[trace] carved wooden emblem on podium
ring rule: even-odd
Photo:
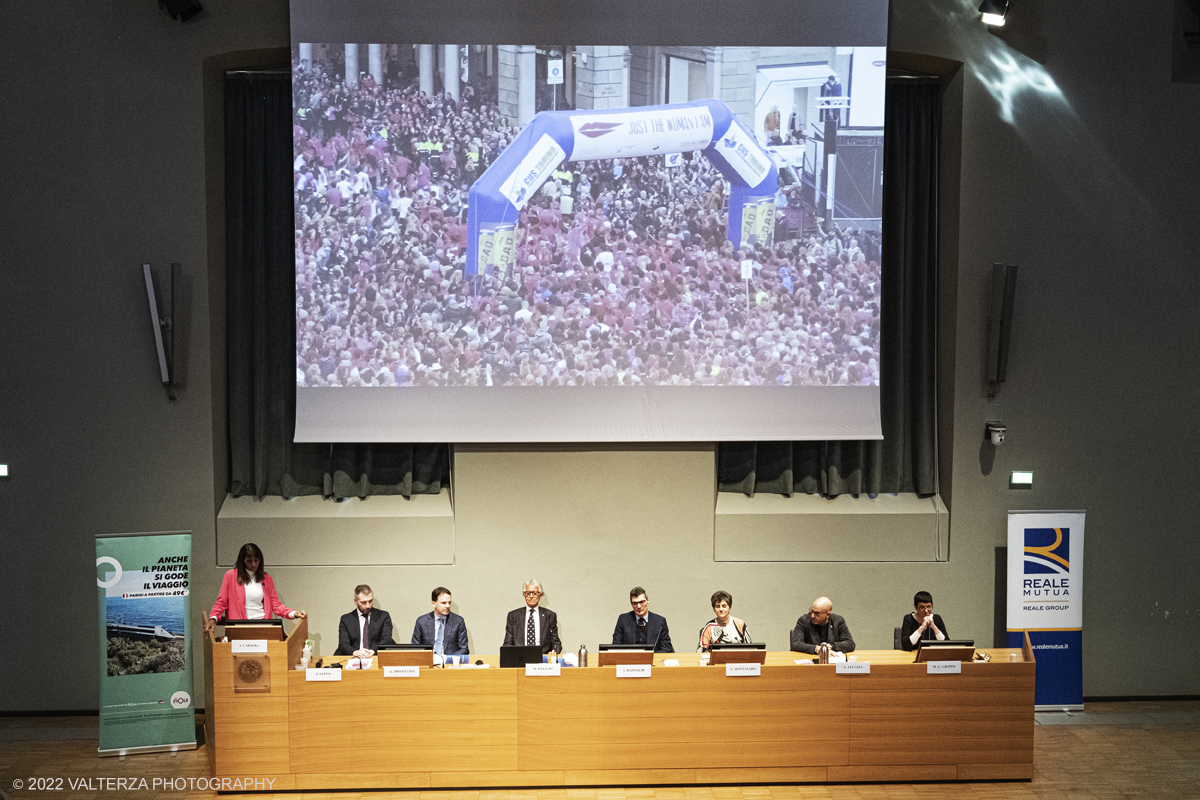
[[[233,660],[234,692],[269,692],[271,687],[270,674],[270,661],[266,654],[240,655],[234,654]]]

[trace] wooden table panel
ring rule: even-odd
[[[804,766],[825,766],[849,763],[847,742],[827,742],[816,748],[802,750],[796,743],[733,742],[721,739],[719,726],[714,724],[709,746],[702,747],[689,743],[668,743],[646,740],[621,744],[562,744],[520,748],[519,770],[549,769],[554,766],[567,770],[599,770],[612,765],[629,765],[644,769],[693,768],[700,770],[740,771],[745,781],[745,770],[761,767],[792,767],[802,751]]]
[[[621,694],[650,692],[657,693],[698,692],[737,693],[796,690],[830,690],[844,688],[844,676],[836,676],[833,669],[817,668],[798,670],[793,666],[764,666],[760,677],[726,677],[724,666],[652,667],[652,678],[616,678],[615,667],[603,667],[580,669],[566,668],[559,677],[527,677],[520,671],[519,690],[522,694],[607,693]]]
[[[564,772],[560,770],[538,771],[524,771],[517,773],[506,771],[490,771],[473,770],[453,772],[430,772],[430,786],[438,788],[447,787],[535,786],[561,786],[564,782]]]
[[[648,691],[639,694],[607,695],[586,694],[518,695],[518,714],[521,719],[545,720],[626,718],[639,719],[662,717],[670,718],[713,717],[713,694],[702,692],[656,693]],[[752,692],[738,697],[736,710],[739,714],[764,717],[787,716],[799,713],[809,717],[841,716],[849,713],[849,694],[845,692]]]
[[[353,773],[301,774],[295,777],[295,789],[301,791],[340,791],[358,789],[402,789],[427,788],[431,787],[430,772],[375,772],[367,773],[355,772]]]
[[[963,690],[1019,689],[1027,687],[1035,665],[1013,664],[988,665],[964,664],[962,674],[934,675],[927,674],[925,665],[873,665],[869,676],[856,676],[868,679],[869,689],[877,691],[899,692],[946,687]]]
[[[1033,686],[1026,689],[1000,689],[991,691],[977,690],[938,690],[932,689],[899,693],[852,689],[850,699],[852,713],[859,714],[884,713],[919,713],[927,709],[936,707],[944,709],[977,710],[982,714],[988,709],[1033,708]]]
[[[795,716],[776,717],[734,716],[719,714],[706,722],[694,719],[662,718],[640,719],[632,726],[628,718],[617,717],[597,720],[575,719],[549,720],[521,719],[518,723],[518,744],[523,747],[561,744],[567,742],[574,744],[623,744],[634,740],[666,743],[692,743],[709,747],[717,739],[733,742],[805,742],[849,739],[850,723],[848,716],[822,718],[819,724],[813,724],[813,720]]]
[[[433,730],[429,719],[411,719],[398,715],[386,720],[357,720],[352,717],[334,721],[326,719],[323,726],[310,726],[303,730],[293,729],[290,743],[294,747],[320,747],[332,737],[334,746],[341,746],[342,732],[358,730],[370,732],[363,737],[362,749],[405,753],[416,742],[423,742],[431,737]],[[453,749],[480,746],[515,746],[518,741],[517,719],[498,720],[490,719],[471,720],[461,719],[436,726],[436,739],[438,746]]]
[[[924,737],[928,736],[976,738],[990,736],[1016,736],[1031,735],[1034,724],[1032,712],[994,712],[984,717],[970,713],[960,713],[941,711],[916,714],[857,716],[850,721],[850,736],[855,737]]]
[[[399,749],[394,745],[387,747],[372,746],[367,732],[365,744],[324,744],[317,746],[300,747],[293,745],[291,749],[292,770],[298,774],[346,773],[356,764],[377,764],[383,767],[397,766],[398,761],[418,761],[423,766],[442,772],[478,771],[483,770],[511,772],[517,770],[517,748],[514,735],[512,745],[478,745],[451,747],[441,750],[433,748],[428,739],[418,743],[425,746],[414,749],[414,742],[408,741]],[[439,729],[436,733],[438,743],[442,741],[446,731]],[[346,740],[345,734],[333,733],[342,740]]]
[[[215,722],[214,729],[217,737],[232,737],[244,742],[244,746],[271,747],[287,748],[289,743],[290,727],[287,721],[279,722],[265,722],[252,718],[244,722],[224,721]]]
[[[428,721],[440,721],[448,724],[471,724],[478,720],[516,720],[518,708],[518,696],[509,694],[491,695],[426,695],[407,698],[378,698],[374,704],[363,698],[345,699],[332,692],[323,697],[291,698],[292,729],[294,733],[327,732],[331,725],[345,724],[358,726],[383,723],[394,718]]]
[[[375,668],[368,670],[345,670],[341,681],[327,682],[308,682],[304,673],[294,671],[289,680],[290,693],[299,697],[324,696],[335,690],[339,696],[347,698],[362,697],[366,698],[423,695],[442,696],[446,694],[473,695],[516,694],[519,670],[491,668],[485,669],[421,669],[419,678],[385,678],[382,669]]]
[[[217,776],[243,776],[250,775],[257,777],[278,773],[286,774],[293,771],[290,763],[288,750],[276,748],[221,747],[216,754]]]
[[[559,677],[533,677],[518,669],[423,669],[418,678],[384,678],[381,670],[347,671],[338,682],[306,682],[304,672],[275,671],[276,652],[272,651],[272,693],[233,694],[229,647],[213,649],[210,674],[215,770],[218,777],[282,774],[299,791],[587,785],[716,784],[727,782],[809,782],[1028,779],[1032,775],[1034,662],[966,663],[959,675],[931,675],[906,652],[862,651],[855,656],[873,666],[867,675],[836,675],[836,665],[796,665],[797,653],[768,653],[761,677],[727,678],[721,666],[702,666],[695,654],[656,655],[651,679],[617,679],[614,668],[566,668]],[[436,737],[445,756],[436,762],[413,758],[414,749]],[[678,658],[681,667],[663,667],[663,658]],[[356,769],[361,763],[374,765],[369,773]]]
[[[287,723],[289,719],[288,696],[284,694],[266,693],[262,694],[245,694],[227,698],[213,698],[211,703],[215,724],[274,722]]]
[[[951,781],[956,780],[958,775],[958,766],[954,764],[922,765],[896,764],[898,765],[874,766],[853,765],[847,766],[832,766],[828,768],[828,781],[835,783],[866,782],[900,782]]]
[[[568,786],[638,786],[684,784],[691,784],[702,782],[697,769],[601,769],[599,770],[564,770],[564,784]]]
[[[1030,736],[964,738],[924,736],[917,740],[909,737],[850,738],[850,763],[854,765],[998,763],[1033,762],[1032,731]]]

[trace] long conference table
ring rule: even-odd
[[[285,641],[268,643],[266,654],[254,655],[266,677],[254,691],[235,691],[233,644],[205,636],[209,705],[204,724],[216,778],[270,780],[271,790],[346,790],[412,788],[952,781],[1032,779],[1035,665],[1027,634],[1023,649],[987,649],[991,662],[963,662],[960,674],[932,674],[908,652],[856,651],[858,663],[870,663],[868,674],[838,674],[835,665],[797,664],[801,653],[769,652],[758,676],[728,677],[724,666],[702,665],[696,653],[656,654],[649,678],[620,678],[615,667],[563,668],[559,676],[527,676],[524,670],[497,668],[496,657],[478,656],[489,668],[421,668],[418,677],[385,677],[383,669],[346,670],[337,682],[314,682],[296,668],[308,625],[302,619]],[[255,670],[238,660],[243,677]],[[679,666],[663,666],[664,659],[678,659]]]

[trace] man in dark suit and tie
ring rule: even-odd
[[[536,579],[532,579],[523,586],[523,594],[526,605],[509,613],[507,617],[504,646],[519,645],[541,645],[543,653],[562,653],[562,646],[559,638],[556,613],[539,606],[543,591],[541,584]]]
[[[416,618],[411,644],[432,646],[436,655],[469,655],[467,632],[464,618],[450,611],[451,601],[451,592],[444,587],[437,587],[431,594],[433,609],[432,613]]]
[[[648,601],[645,591],[642,587],[635,587],[630,591],[631,612],[620,615],[613,633],[613,644],[645,644],[653,648],[655,652],[674,652],[669,633],[667,622],[664,617],[649,612]]]
[[[334,655],[352,655],[360,658],[373,656],[380,644],[392,644],[392,623],[388,612],[373,608],[373,592],[367,584],[356,586],[354,593],[356,610],[342,616],[339,625],[339,645]]]

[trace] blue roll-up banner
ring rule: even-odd
[[[1022,647],[1022,632],[1028,630],[1036,661],[1035,709],[1040,710],[1083,709],[1082,664],[1082,598],[1084,511],[1010,511],[1008,519],[1008,567],[1007,638],[1009,647]]]
[[[191,532],[103,535],[96,537],[99,649],[99,755],[123,755],[142,752],[171,751],[196,748],[191,649],[190,582]]]

